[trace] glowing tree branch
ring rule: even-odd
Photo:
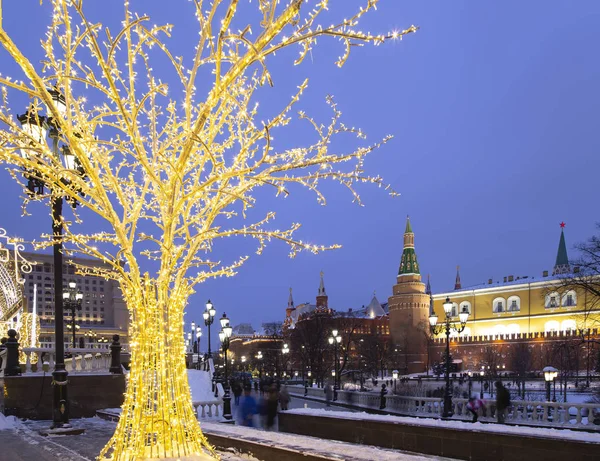
[[[255,190],[270,186],[278,196],[286,197],[294,185],[307,187],[323,205],[326,197],[318,189],[323,180],[333,180],[348,188],[356,201],[360,201],[354,185],[362,182],[383,185],[381,178],[364,174],[363,158],[390,138],[366,145],[362,131],[342,124],[340,111],[331,96],[326,99],[333,116],[325,124],[295,108],[309,82],[301,82],[295,95],[267,120],[259,121],[256,91],[265,84],[274,84],[266,62],[277,52],[290,47],[299,47],[298,66],[320,38],[330,37],[341,41],[343,52],[336,62],[341,68],[354,47],[369,44],[378,45],[416,31],[416,27],[377,36],[359,31],[358,22],[364,14],[376,9],[377,0],[367,0],[359,11],[338,23],[323,27],[318,20],[328,7],[329,0],[193,1],[199,34],[190,61],[174,55],[167,44],[173,25],[151,25],[147,16],[134,14],[125,0],[122,28],[115,33],[87,18],[83,0],[52,0],[52,18],[42,45],[45,57],[40,66],[31,64],[11,39],[0,23],[0,43],[25,74],[23,82],[0,74],[0,161],[15,167],[8,171],[24,186],[22,172],[48,186],[46,196],[27,196],[25,201],[61,196],[78,203],[78,209],[94,213],[106,226],[94,233],[82,232],[78,213],[73,222],[63,218],[65,252],[101,259],[110,269],[78,267],[78,271],[115,279],[120,283],[130,314],[131,369],[123,412],[114,435],[100,456],[121,460],[216,455],[201,433],[191,402],[184,361],[183,310],[196,285],[212,277],[233,276],[248,256],[224,263],[209,257],[214,245],[224,238],[240,236],[256,239],[258,254],[273,239],[288,243],[292,258],[300,251],[318,252],[338,247],[309,244],[295,237],[299,223],[283,230],[272,228],[273,211],[256,221],[247,212],[255,205]],[[68,146],[80,166],[80,171],[65,169],[46,142],[23,128],[9,108],[9,94],[19,92],[30,98],[33,116],[44,106],[60,127],[60,143]],[[311,144],[283,149],[274,142],[273,133],[295,120],[315,130]],[[337,152],[333,147],[335,138],[348,135],[356,137],[360,146],[351,152]],[[53,102],[49,89],[56,88],[64,95],[67,111],[62,114]],[[172,67],[161,66],[171,85],[156,75],[151,61],[158,56]],[[141,264],[147,258],[156,261],[157,269],[153,275],[143,271]],[[38,247],[52,245],[51,236],[43,236]],[[22,149],[34,155],[20,156]]]

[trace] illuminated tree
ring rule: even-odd
[[[39,67],[25,57],[0,24],[0,42],[24,73],[23,81],[1,76],[2,106],[0,110],[0,161],[20,168],[47,185],[47,196],[27,197],[27,201],[62,196],[79,205],[79,210],[94,212],[106,228],[92,234],[81,229],[79,214],[73,222],[63,218],[65,253],[94,257],[108,264],[111,269],[77,267],[79,271],[118,280],[131,316],[130,334],[131,368],[121,417],[116,432],[100,455],[120,460],[198,456],[206,450],[216,456],[201,432],[191,404],[184,359],[183,310],[196,285],[210,278],[233,275],[248,257],[225,263],[209,256],[217,240],[238,236],[255,238],[259,255],[271,239],[288,243],[292,257],[304,249],[315,253],[338,247],[312,245],[295,238],[299,223],[281,231],[270,227],[273,211],[254,221],[248,213],[255,203],[254,192],[265,185],[273,188],[277,196],[287,197],[291,185],[303,186],[314,192],[320,204],[326,202],[318,187],[324,179],[340,182],[360,201],[354,186],[359,181],[382,185],[381,179],[363,174],[364,157],[390,138],[364,146],[364,133],[341,123],[341,113],[332,97],[326,98],[333,115],[325,125],[300,110],[296,118],[314,128],[314,138],[304,146],[287,148],[276,145],[272,133],[293,121],[292,110],[309,83],[303,80],[289,102],[265,121],[258,120],[257,90],[265,84],[274,85],[266,61],[285,48],[298,45],[301,54],[293,64],[300,64],[320,37],[338,38],[344,50],[336,65],[342,67],[353,47],[369,43],[377,45],[415,31],[415,27],[383,35],[366,34],[356,29],[360,17],[376,8],[377,0],[367,0],[357,13],[329,26],[317,22],[328,8],[328,0],[259,0],[253,3],[236,0],[193,0],[198,27],[198,40],[189,61],[173,54],[164,38],[170,36],[172,25],[150,25],[148,17],[132,13],[126,0],[121,31],[112,31],[86,17],[83,0],[50,0],[54,11],[43,46],[45,58]],[[17,91],[30,97],[34,118],[43,105],[60,129],[60,143],[68,146],[80,167],[80,173],[63,167],[49,146],[32,131],[23,129],[9,108],[9,96]],[[345,135],[357,136],[360,146],[350,152],[333,151],[333,139]],[[64,96],[67,110],[61,114],[48,89],[55,88]],[[141,269],[146,256],[157,270],[152,274]],[[12,177],[24,186],[20,171],[12,168]],[[39,246],[51,246],[52,237],[45,235]],[[37,155],[20,156],[21,148]],[[153,59],[160,54],[159,66],[153,67]]]

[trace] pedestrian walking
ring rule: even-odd
[[[286,385],[282,385],[279,395],[279,401],[281,406],[281,410],[284,411],[288,410],[288,406],[290,401],[291,401],[291,398]]]
[[[505,420],[506,411],[510,405],[510,393],[502,383],[501,381],[496,381],[495,385],[497,393],[496,398],[496,411],[497,421],[499,424],[503,424]]]
[[[386,406],[386,397],[385,397],[387,393],[386,385],[384,384],[381,385],[380,398],[380,409],[384,409]]]
[[[244,396],[241,407],[240,406],[241,424],[244,426],[253,427],[254,425],[253,420],[254,416],[257,412],[257,404],[255,399],[251,393],[251,386],[244,387]]]
[[[235,406],[238,406],[240,402],[240,398],[242,393],[242,386],[240,382],[236,380],[233,384],[233,390]]]
[[[326,399],[326,406],[329,407],[330,405],[330,403],[333,397],[333,391],[332,387],[330,383],[327,383],[324,390],[325,395]]]
[[[269,388],[269,392],[266,404],[266,413],[267,411],[266,420],[266,429],[271,429],[275,423],[275,419],[277,415],[277,411],[279,400],[278,396],[277,387],[275,383]]]
[[[468,411],[473,415],[472,423],[477,422],[478,418],[479,409],[485,406],[484,402],[480,399],[475,397],[470,397],[466,406]]]

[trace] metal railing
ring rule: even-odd
[[[569,428],[583,428],[600,432],[600,403],[567,403],[536,401],[513,401],[505,414],[505,422],[515,424],[522,424],[538,426]],[[431,417],[440,418],[443,410],[443,398],[398,396],[394,395],[386,395],[386,405],[385,410],[409,416]],[[340,391],[338,393],[338,402],[361,408],[379,410],[381,402],[380,394],[374,392]],[[472,415],[467,408],[468,399],[452,398],[453,419],[470,420]],[[486,403],[485,410],[479,410],[479,421],[496,421],[497,412],[496,405],[494,401]],[[307,396],[325,399],[324,390],[319,388],[308,388]],[[305,388],[301,387],[289,386],[289,391],[296,395],[304,395]]]

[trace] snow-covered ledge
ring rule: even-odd
[[[402,424],[412,426],[420,426],[446,428],[458,430],[532,436],[537,437],[587,442],[600,444],[600,433],[594,433],[564,429],[558,429],[546,427],[543,428],[484,423],[474,423],[452,420],[407,417],[388,415],[378,415],[366,413],[351,413],[344,411],[302,408],[289,410],[284,413],[289,414],[294,414],[315,416],[340,419],[368,421]]]

